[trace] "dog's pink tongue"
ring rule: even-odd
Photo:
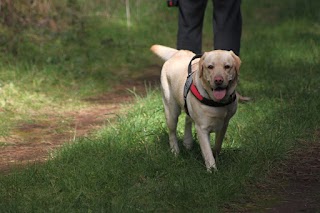
[[[219,101],[225,97],[226,93],[226,89],[222,89],[224,90],[215,90],[214,89],[213,94],[216,100],[217,99]]]

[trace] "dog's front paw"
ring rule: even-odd
[[[217,167],[215,166],[216,167],[207,168],[207,172],[209,173],[213,173],[214,171],[214,173],[218,171]]]
[[[205,162],[207,170],[207,172],[212,173],[212,171],[216,172],[217,170],[215,159],[213,157],[213,160],[209,162],[210,161],[207,161]]]
[[[176,156],[178,156],[180,152],[179,147],[171,147],[171,152]]]

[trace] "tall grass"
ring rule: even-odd
[[[169,152],[168,138],[159,91],[149,91],[146,99],[140,99],[131,111],[119,117],[116,123],[111,123],[92,137],[82,139],[71,145],[67,145],[54,154],[54,158],[43,165],[37,165],[6,175],[0,176],[0,210],[7,212],[95,212],[99,211],[110,212],[178,212],[182,211],[195,212],[223,212],[227,206],[229,211],[242,209],[251,200],[255,190],[251,184],[264,179],[269,172],[276,168],[279,162],[287,157],[287,153],[296,146],[299,139],[313,142],[312,135],[319,127],[320,115],[317,110],[320,103],[318,97],[320,76],[318,72],[320,62],[319,48],[316,42],[320,32],[318,10],[320,4],[316,1],[288,1],[270,4],[263,0],[243,2],[244,22],[244,31],[241,54],[242,60],[240,90],[245,95],[250,96],[255,100],[248,104],[241,104],[236,115],[231,121],[224,143],[222,153],[217,157],[218,172],[211,174],[206,172],[198,144],[191,152],[183,149],[181,155],[175,157]],[[179,123],[179,136],[182,141],[183,123]],[[157,36],[151,36],[145,39],[157,43]],[[149,54],[146,60],[152,60]],[[147,48],[142,55],[147,54]],[[159,43],[166,41],[159,39]]]

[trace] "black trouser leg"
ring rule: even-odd
[[[200,55],[202,51],[202,31],[204,15],[207,3],[207,0],[179,0],[179,20],[178,24],[179,24],[178,32],[177,45],[177,49],[182,49],[189,50]]]
[[[241,0],[213,0],[213,4],[214,12],[213,21],[214,43],[214,49],[232,50],[235,54],[240,55],[240,43],[242,28],[241,4]]]
[[[213,0],[214,10],[213,21],[214,43],[214,49],[233,50],[238,56],[240,52],[240,43],[242,27],[241,4],[241,0]],[[207,0],[179,0],[179,24],[177,44],[177,49],[185,49],[190,50],[198,54],[202,53],[202,32],[204,15],[207,3]]]

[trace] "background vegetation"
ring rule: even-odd
[[[320,26],[319,1],[287,0],[276,2],[243,0],[244,27],[241,54],[242,61],[240,89],[243,94],[254,98],[253,103],[241,105],[228,130],[222,154],[218,158],[218,172],[213,174],[206,173],[198,145],[190,152],[185,151],[176,159],[169,151],[167,135],[159,91],[149,91],[148,97],[140,100],[126,116],[119,116],[118,121],[106,127],[90,138],[82,139],[56,153],[55,158],[42,165],[30,166],[24,170],[0,177],[0,209],[9,212],[31,212],[50,211],[54,212],[109,211],[115,212],[166,211],[200,211],[220,212],[226,209],[237,210],[249,207],[256,201],[254,196],[257,192],[253,186],[256,182],[264,180],[302,139],[310,144],[315,142],[314,133],[319,127],[320,116],[318,109],[320,51],[319,46]],[[1,116],[10,120],[25,116],[32,110],[40,110],[45,106],[51,106],[58,110],[65,107],[72,107],[81,102],[81,97],[107,90],[124,77],[143,76],[142,70],[155,63],[162,63],[149,53],[150,44],[159,43],[175,47],[176,19],[176,10],[166,8],[165,4],[155,0],[142,0],[130,1],[131,25],[127,26],[125,1],[46,1],[32,1],[41,5],[47,2],[50,6],[48,12],[33,10],[32,17],[37,15],[42,18],[23,22],[13,16],[12,21],[18,23],[11,27],[2,15],[3,44],[1,54]],[[211,17],[209,5],[204,32],[204,50],[211,49],[212,34],[210,25]],[[27,14],[27,5],[12,2],[17,14]],[[42,28],[37,21],[43,19],[50,19]],[[182,125],[178,133],[182,135]],[[18,30],[18,34],[12,32]]]
[[[110,89],[121,80],[144,76],[142,69],[153,64],[154,57],[149,53],[149,47],[155,42],[164,43],[169,42],[172,47],[175,42],[175,10],[167,10],[165,2],[136,0],[129,2],[130,12],[130,28],[127,24],[126,1],[89,1],[73,0],[51,1],[44,0],[22,1],[2,0],[0,4],[0,84],[1,90],[0,103],[2,118],[0,122],[1,135],[6,136],[13,125],[22,118],[26,120],[31,120],[30,115],[45,110],[63,111],[85,105],[80,100],[91,95],[101,93]]]

